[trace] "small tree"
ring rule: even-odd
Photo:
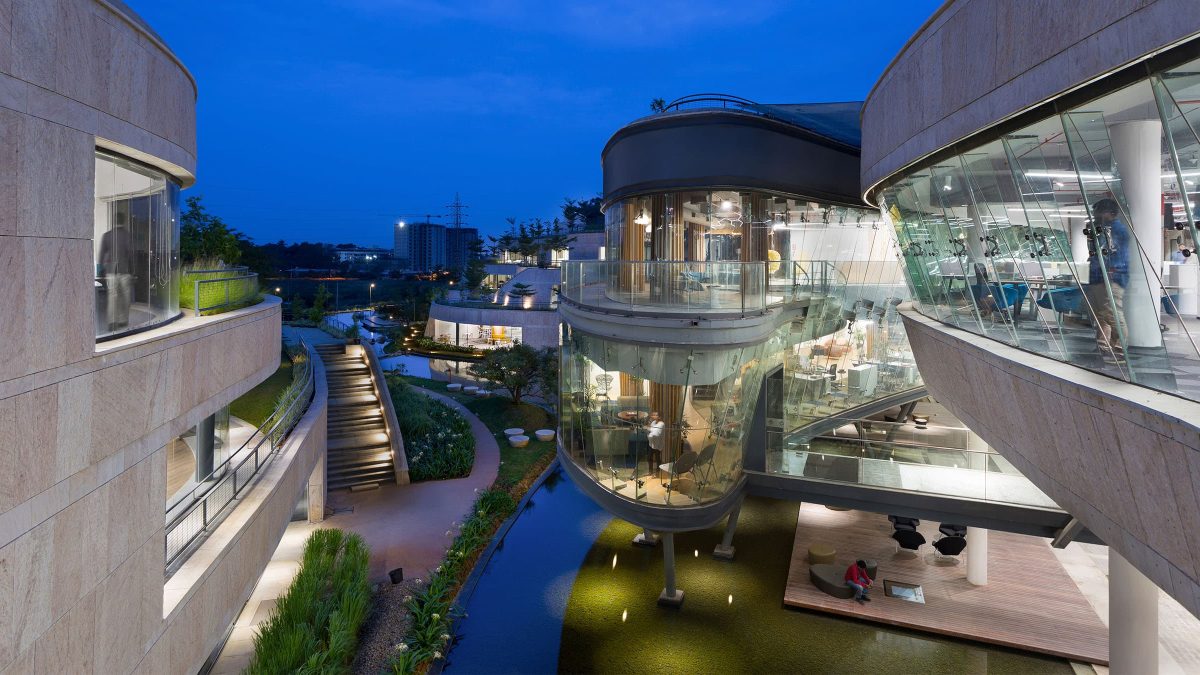
[[[485,262],[481,258],[476,258],[469,261],[465,270],[465,282],[468,289],[472,295],[477,295],[487,275]]]
[[[468,368],[472,375],[486,380],[498,387],[508,391],[515,406],[520,403],[522,398],[537,380],[542,363],[538,350],[521,343],[512,346],[499,348],[489,351],[481,362],[472,365]]]
[[[538,368],[537,383],[542,396],[550,406],[556,410],[558,410],[559,388],[560,355],[559,348],[550,347],[538,351]]]
[[[315,322],[319,322],[322,318],[328,309],[329,301],[333,297],[324,284],[319,284],[316,290],[312,308],[309,313],[310,319]]]
[[[536,288],[522,282],[517,282],[511,285],[508,292],[509,298],[521,303],[526,298],[530,298],[536,294]]]
[[[666,109],[666,101],[662,98],[654,98],[650,103],[650,107],[653,113],[663,113]]]
[[[303,320],[306,316],[306,309],[303,297],[300,293],[296,293],[293,297],[290,308],[291,316],[292,320],[295,321]]]

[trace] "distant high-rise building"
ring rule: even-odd
[[[405,269],[409,267],[411,259],[410,260],[409,241],[410,241],[408,224],[402,220],[398,220],[394,226],[394,257],[400,269]]]
[[[477,228],[463,227],[465,228],[450,228],[446,230],[447,238],[446,252],[447,262],[447,268],[461,274],[468,262],[476,256],[472,251],[473,244],[480,237]]]
[[[408,261],[407,268],[415,271],[426,272],[447,267],[447,241],[446,226],[428,222],[408,223],[402,228],[397,228],[396,246],[405,245],[406,252],[397,247],[397,257]]]

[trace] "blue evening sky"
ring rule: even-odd
[[[210,0],[203,2],[128,1],[160,34],[198,79],[199,182],[184,195],[201,194],[210,209],[258,241],[327,241],[389,246],[393,221],[445,213],[457,190],[469,207],[469,223],[491,234],[503,228],[505,218],[554,217],[564,197],[594,197],[601,188],[600,152],[608,137],[624,123],[648,113],[650,100],[703,92],[731,93],[764,103],[861,100],[899,49],[936,8],[940,0],[831,2],[804,0],[506,0]]]

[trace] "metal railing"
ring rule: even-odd
[[[253,481],[260,469],[272,459],[310,403],[315,388],[313,364],[314,353],[309,345],[301,340],[300,347],[292,356],[294,366],[292,383],[284,393],[276,408],[244,443],[190,491],[168,506],[165,539],[166,567],[169,572],[193,544],[223,519],[231,505]]]
[[[185,292],[181,294],[181,305],[186,308],[189,303],[197,316],[206,312],[215,313],[230,307],[243,304],[255,299],[259,291],[258,274],[245,267],[229,267],[231,268],[208,270],[184,270],[182,277]],[[185,291],[189,283],[192,287],[190,292]]]

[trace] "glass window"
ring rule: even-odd
[[[906,274],[921,313],[1013,346],[1156,389],[1200,400],[1200,357],[1188,318],[1200,316],[1200,275],[1196,261],[1196,183],[1200,176],[1200,107],[1194,103],[1200,92],[1196,63],[1153,76],[896,179],[879,193],[882,212],[891,223],[904,256]]]
[[[98,338],[113,337],[164,322],[179,315],[179,185],[164,173],[114,155],[96,152],[94,227],[94,273],[96,334]]]

